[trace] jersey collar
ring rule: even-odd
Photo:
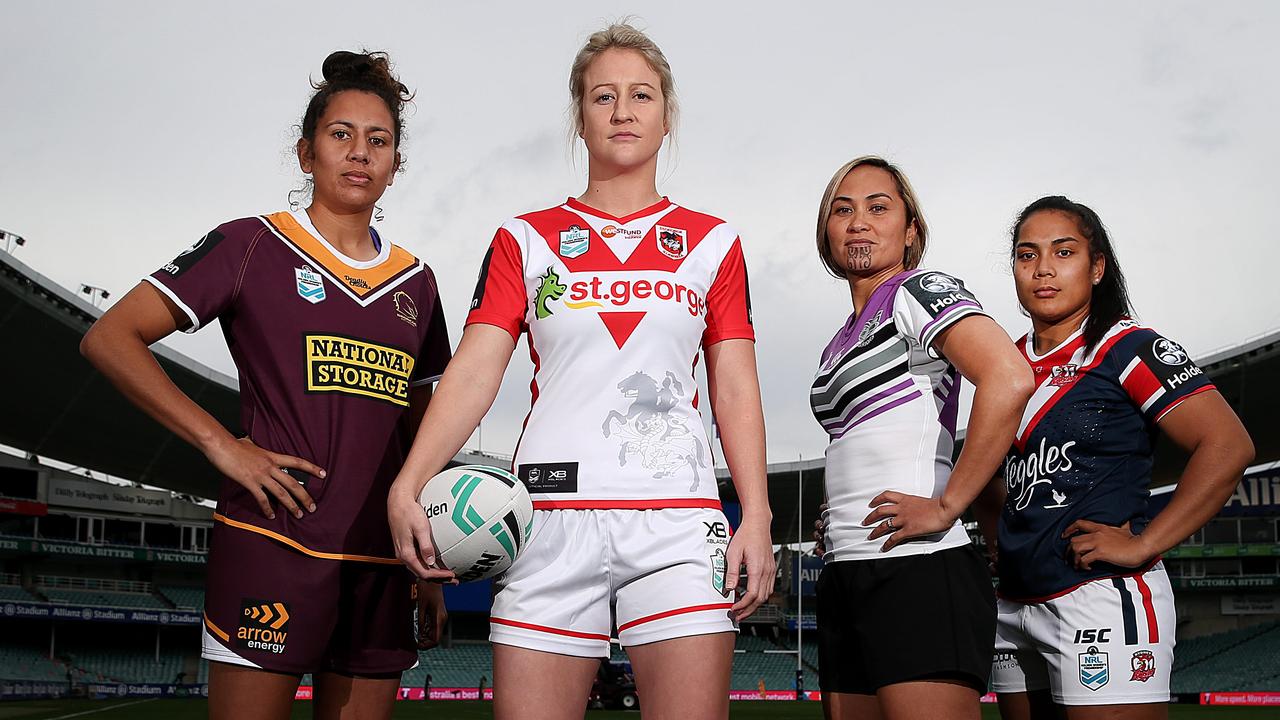
[[[673,205],[667,196],[663,196],[657,203],[623,217],[616,217],[605,212],[587,205],[576,199],[571,197],[567,199],[565,204],[568,208],[603,219],[625,224],[634,220],[658,213]]]

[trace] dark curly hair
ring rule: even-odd
[[[1044,211],[1058,211],[1074,217],[1081,233],[1088,242],[1091,259],[1103,258],[1105,263],[1104,273],[1098,284],[1092,290],[1089,315],[1082,329],[1087,352],[1092,351],[1111,327],[1119,320],[1134,315],[1128,295],[1126,282],[1108,233],[1097,213],[1089,207],[1062,196],[1045,196],[1034,201],[1021,211],[1011,230],[1011,261],[1016,260],[1018,238],[1023,225],[1034,214]]]
[[[413,98],[413,94],[394,76],[389,56],[384,52],[355,53],[348,51],[335,51],[326,58],[322,66],[323,81],[311,84],[316,91],[310,99],[301,122],[301,137],[309,142],[313,141],[318,121],[332,98],[339,93],[350,90],[366,92],[376,95],[385,102],[394,122],[394,147],[399,148],[403,132],[403,106]]]

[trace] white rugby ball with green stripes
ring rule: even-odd
[[[466,582],[492,577],[508,569],[525,545],[532,530],[533,508],[531,499],[523,483],[506,470],[480,465],[466,465],[448,469],[433,477],[420,494],[419,501],[428,517],[440,563],[455,573],[459,581]]]

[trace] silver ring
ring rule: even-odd
[[[887,527],[892,529],[894,527],[893,522],[893,517],[891,516],[887,518],[886,523]]]

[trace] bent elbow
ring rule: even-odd
[[[1016,399],[1020,407],[1024,407],[1035,392],[1035,384],[1034,375],[1030,367],[1024,363],[1019,363],[1015,370],[1011,372],[1008,381],[1008,392],[1010,396]]]
[[[1242,473],[1256,458],[1256,449],[1252,440],[1247,431],[1242,431],[1240,440],[1237,442],[1238,462],[1241,468]]]
[[[79,344],[79,353],[92,364],[96,365],[95,360],[100,344],[100,337],[101,331],[97,322],[86,331]]]

